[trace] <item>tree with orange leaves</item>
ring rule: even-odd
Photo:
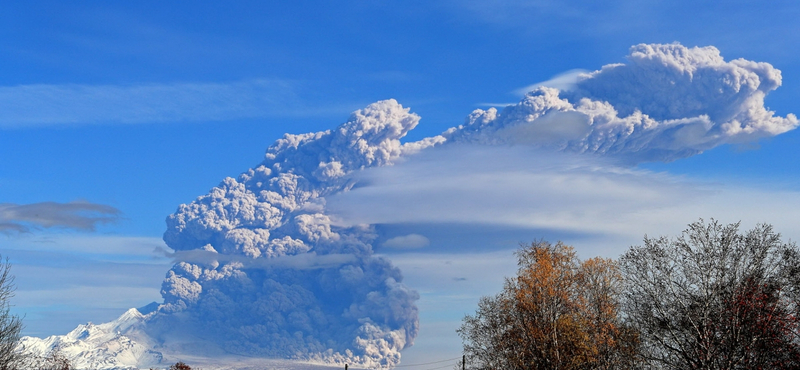
[[[554,245],[543,240],[523,247],[517,252],[519,270],[516,277],[507,279],[503,291],[495,297],[483,297],[474,316],[467,315],[458,333],[463,338],[468,369],[601,369],[626,368],[634,361],[637,345],[637,337],[634,331],[623,325],[619,317],[618,295],[621,284],[621,276],[613,260],[598,258],[580,261],[572,248],[560,242]]]

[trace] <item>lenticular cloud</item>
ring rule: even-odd
[[[722,144],[738,144],[780,134],[798,127],[798,119],[790,113],[786,118],[776,116],[764,106],[765,95],[781,85],[781,72],[768,64],[739,59],[726,62],[714,46],[687,48],[679,44],[642,44],[633,47],[627,58],[630,63],[606,65],[599,71],[579,75],[575,84],[565,91],[544,86],[530,92],[518,104],[510,106],[499,112],[494,108],[474,111],[463,125],[446,132],[443,136],[452,141],[491,144],[526,144],[579,153],[594,153],[616,157],[632,163],[644,161],[668,161],[690,156]]]

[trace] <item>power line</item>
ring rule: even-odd
[[[455,358],[454,358],[442,360],[432,362],[415,364],[398,365],[394,368],[405,367],[421,366],[425,365],[436,364],[445,362],[450,361],[461,359],[461,357],[457,357]]]
[[[457,360],[461,360],[463,357],[457,357],[455,358],[447,359],[430,362],[414,364],[398,365],[391,368],[407,367],[422,366],[426,365],[437,364]],[[432,368],[422,369],[425,370],[431,370],[442,369],[453,365],[449,364],[446,365]],[[349,367],[345,363],[345,369],[351,368],[352,369],[356,369],[356,367]]]
[[[430,370],[443,369],[454,365],[451,364],[446,365],[432,368],[424,369],[426,370]]]

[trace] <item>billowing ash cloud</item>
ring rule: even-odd
[[[93,231],[98,224],[110,223],[118,220],[122,212],[111,206],[83,201],[75,201],[66,203],[45,202],[26,204],[0,203],[0,233],[21,233],[28,232],[31,226],[36,227],[61,227],[89,231]]]
[[[781,85],[781,72],[768,64],[739,59],[726,62],[715,47],[687,48],[679,44],[642,44],[633,47],[627,58],[630,63],[606,65],[599,71],[579,75],[575,84],[568,90],[540,87],[528,93],[518,104],[507,107],[500,113],[495,109],[474,111],[463,125],[444,134],[450,141],[487,143],[526,144],[553,148],[572,152],[611,155],[630,162],[651,161],[667,161],[690,156],[722,144],[747,142],[783,133],[797,127],[798,119],[791,114],[784,118],[776,116],[764,106],[765,95]]]
[[[176,336],[214,342],[228,352],[251,355],[305,358],[388,366],[398,363],[400,350],[411,345],[418,331],[417,293],[402,284],[402,274],[389,261],[373,255],[371,243],[376,237],[370,226],[336,227],[325,210],[325,196],[346,190],[353,186],[347,175],[364,168],[390,164],[405,152],[420,150],[429,145],[427,141],[403,145],[398,140],[419,123],[419,117],[393,100],[377,102],[353,113],[349,120],[334,130],[300,135],[286,135],[269,148],[264,161],[236,178],[229,178],[190,204],[180,206],[176,213],[168,217],[164,239],[180,261],[169,272],[162,286],[163,303],[148,324],[149,334],[168,342],[180,341]]]
[[[501,145],[520,144],[560,151],[604,155],[633,163],[650,160],[669,160],[689,156],[721,144],[739,143],[785,132],[799,125],[795,116],[778,117],[764,107],[764,96],[781,84],[780,72],[768,64],[739,60],[725,62],[714,47],[688,49],[678,44],[634,46],[626,64],[609,65],[596,72],[580,74],[575,84],[563,84],[564,91],[542,86],[527,94],[522,101],[499,112],[494,109],[473,111],[465,124],[434,137],[403,145],[400,140],[419,123],[419,117],[392,100],[378,102],[353,113],[349,120],[334,130],[297,135],[286,135],[267,150],[265,161],[235,178],[226,178],[221,184],[168,217],[164,240],[175,252],[176,262],[161,286],[164,302],[148,316],[146,330],[152,338],[187,350],[206,351],[208,343],[229,352],[248,355],[313,359],[387,367],[399,363],[399,351],[412,344],[418,330],[417,293],[402,283],[402,273],[387,260],[373,254],[372,244],[378,237],[371,226],[339,222],[325,199],[352,190],[366,168],[392,165],[401,158],[434,146],[449,146],[454,143]],[[385,241],[385,247],[423,247],[430,242],[422,235],[413,234]],[[475,161],[464,165],[471,172],[488,171]],[[453,172],[436,169],[430,177],[445,176]]]

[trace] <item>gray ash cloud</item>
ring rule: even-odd
[[[373,104],[354,113],[347,122],[333,130],[300,135],[286,135],[269,148],[264,161],[236,178],[227,178],[218,186],[168,217],[164,239],[179,261],[168,273],[162,287],[163,303],[148,324],[149,334],[166,341],[180,341],[177,334],[196,341],[210,341],[228,352],[251,355],[300,358],[388,366],[399,362],[399,351],[411,345],[418,331],[417,292],[403,285],[401,272],[387,260],[373,255],[372,242],[377,237],[370,226],[337,227],[325,210],[325,196],[347,190],[353,185],[346,175],[368,167],[386,165],[410,150],[418,150],[426,144],[401,145],[400,140],[420,119],[391,99]]]

